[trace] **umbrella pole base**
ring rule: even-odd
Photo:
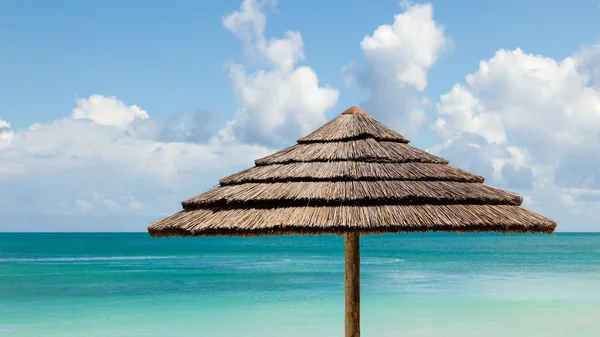
[[[346,233],[344,236],[345,260],[345,337],[360,337],[360,258],[359,233]]]

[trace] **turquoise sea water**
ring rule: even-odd
[[[144,233],[130,234],[0,234],[0,336],[19,337],[171,336],[176,337],[269,336],[343,336],[344,289],[343,284],[343,238],[334,236],[313,237],[153,239]],[[362,336],[545,336],[600,336],[600,234],[512,235],[401,234],[363,237],[361,242]]]

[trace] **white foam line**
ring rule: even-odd
[[[47,258],[0,258],[0,262],[70,262],[93,261],[111,261],[134,260],[148,260],[163,259],[186,258],[182,256],[107,256],[105,257],[69,257]]]

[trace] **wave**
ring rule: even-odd
[[[405,260],[404,259],[396,258],[366,258],[361,261],[361,264],[369,265],[382,264],[393,264],[405,262]]]
[[[74,262],[99,261],[116,261],[139,260],[151,260],[164,259],[185,258],[182,256],[178,256],[175,255],[171,256],[115,256],[93,257],[67,257],[45,258],[0,258],[0,263],[5,262],[15,262],[19,263],[23,262],[27,263],[28,262]]]

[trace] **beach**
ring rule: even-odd
[[[0,336],[15,337],[128,336],[218,337],[241,336],[342,336],[344,327],[344,278],[343,237],[333,236],[234,238],[184,238],[152,239],[145,233],[88,233],[22,234],[2,233],[0,237]],[[361,315],[363,336],[528,336],[599,336],[600,330],[600,234],[509,235],[491,234],[430,234],[365,235],[361,242]]]

